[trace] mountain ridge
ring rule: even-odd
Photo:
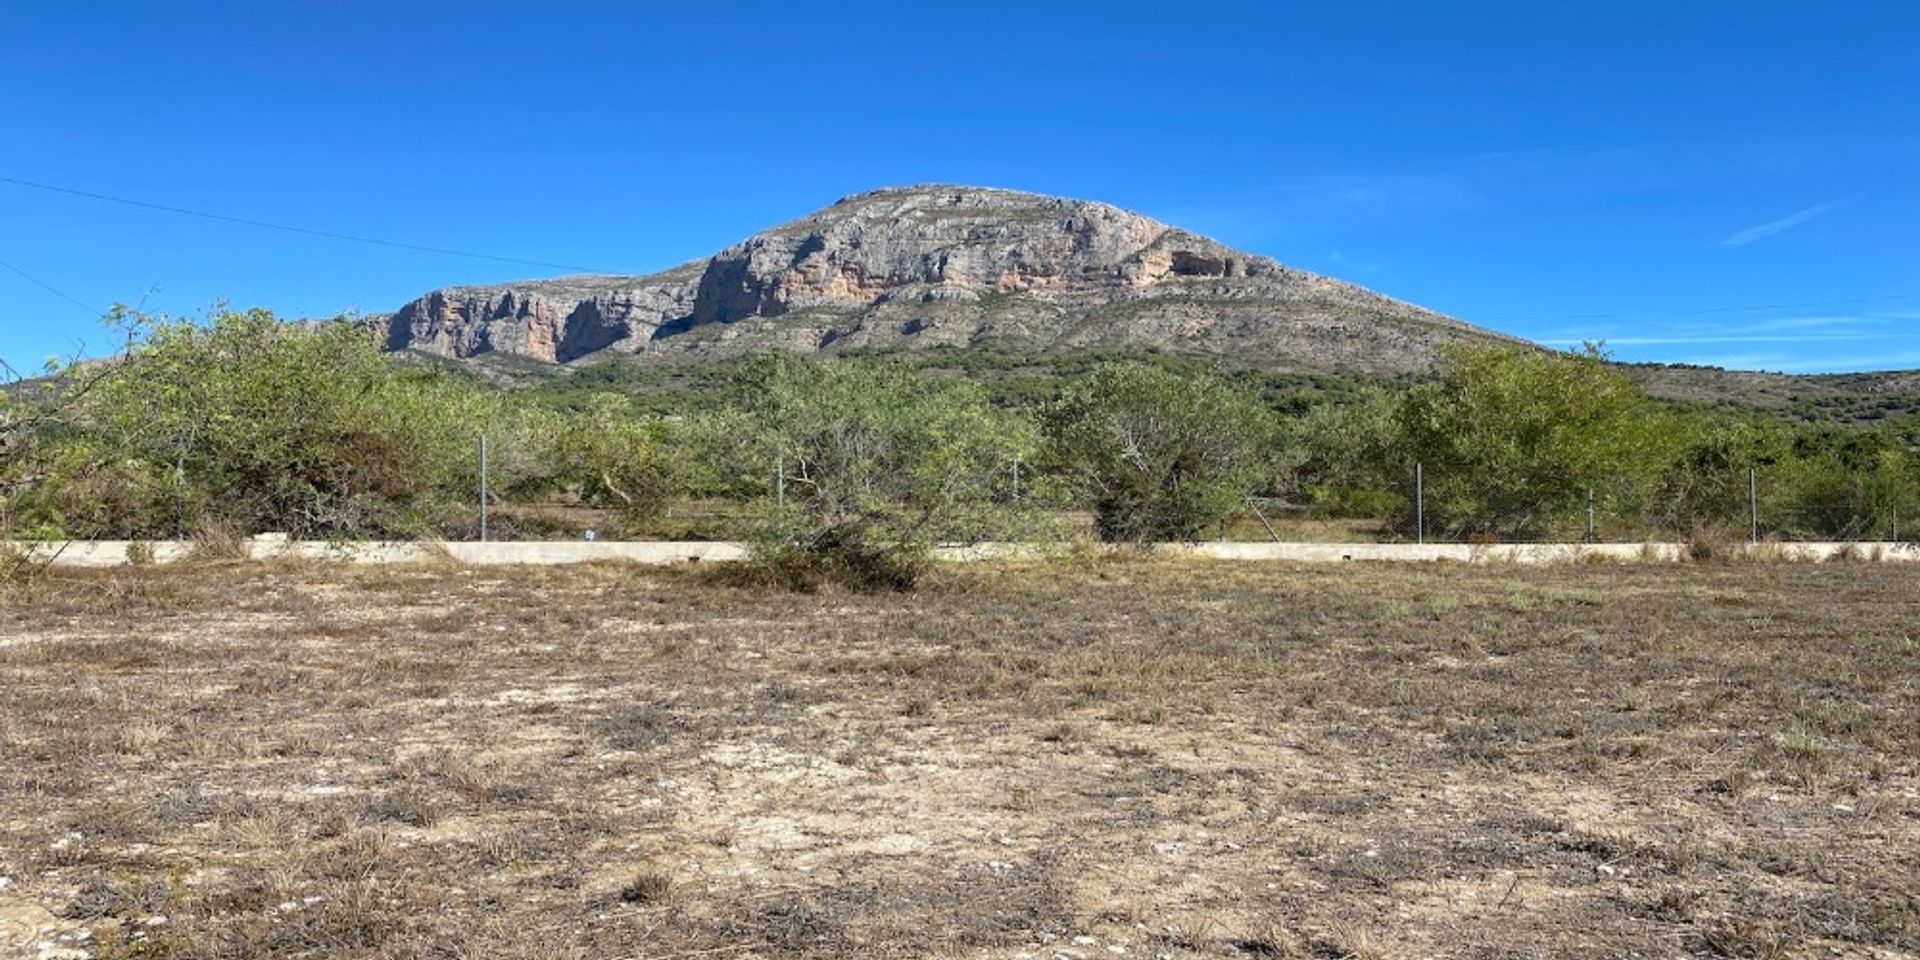
[[[604,355],[631,354],[643,360],[676,356],[721,356],[775,349],[809,352],[989,345],[1044,354],[1068,349],[1143,347],[1304,372],[1411,373],[1432,369],[1445,342],[1520,342],[1347,282],[1297,269],[1109,204],[995,188],[931,184],[854,193],[808,215],[765,229],[713,255],[646,276],[589,275],[435,289],[382,319],[388,348],[464,360],[498,352],[561,365]]]

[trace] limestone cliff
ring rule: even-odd
[[[645,277],[587,276],[435,291],[405,306],[388,320],[388,346],[461,359],[498,351],[561,364],[609,351],[658,356],[785,349],[807,351],[987,344],[1039,352],[1080,347],[1135,346],[1229,358],[1276,369],[1405,372],[1430,368],[1442,342],[1497,336],[1458,321],[1339,281],[1294,269],[1106,204],[984,188],[923,186],[880,190],[849,197],[815,214],[755,235],[703,261]]]

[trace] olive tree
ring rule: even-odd
[[[201,523],[223,524],[239,532],[278,530],[301,536],[358,535],[373,532],[418,532],[455,489],[471,485],[471,432],[482,417],[479,392],[434,374],[401,369],[383,355],[369,331],[346,321],[299,325],[280,322],[265,310],[217,312],[206,324],[177,320],[158,322],[135,348],[128,369],[109,379],[87,399],[84,424],[99,453],[101,470],[149,481],[138,490],[161,490],[157,502],[108,504],[106,512],[135,537],[175,533]],[[102,497],[129,487],[115,483]]]
[[[1583,511],[1589,489],[1613,502],[1638,503],[1670,456],[1662,452],[1670,433],[1647,396],[1594,346],[1580,352],[1552,352],[1514,346],[1460,346],[1445,350],[1446,370],[1441,380],[1413,389],[1400,409],[1400,426],[1411,458],[1426,466],[1427,513],[1453,535],[1480,531],[1526,537],[1550,532],[1556,522]]]
[[[1191,540],[1237,511],[1269,477],[1265,458],[1273,439],[1272,414],[1249,395],[1208,370],[1179,371],[1156,365],[1108,364],[1097,368],[1044,414],[1052,464],[1078,496],[1093,509],[1099,535],[1109,541]]]
[[[1754,417],[1696,413],[1669,418],[1668,429],[1670,451],[1650,489],[1642,515],[1651,529],[1691,538],[1716,531],[1745,530],[1749,520],[1749,470],[1760,469],[1773,473],[1773,465],[1792,461],[1792,428],[1783,423]]]
[[[1846,540],[1878,539],[1890,536],[1901,514],[1909,518],[1908,529],[1920,512],[1920,457],[1889,430],[1819,426],[1799,429],[1788,455],[1760,468],[1759,504],[1762,528],[1768,532],[1794,538]]]
[[[0,360],[0,541],[15,537],[14,512],[21,494],[43,480],[38,469],[38,438],[47,413],[23,395],[22,378],[14,367]]]
[[[92,466],[84,448],[74,443],[88,398],[118,376],[124,376],[133,365],[132,348],[156,319],[117,304],[102,320],[123,345],[107,357],[84,360],[77,354],[69,358],[49,357],[38,376],[30,378],[5,357],[0,357],[0,537],[59,538],[73,533],[62,524],[57,510],[49,509],[60,487],[74,474]]]
[[[989,403],[980,387],[965,381],[920,375],[903,366],[862,360],[820,364],[780,356],[760,359],[749,379],[754,387],[738,408],[724,414],[725,428],[705,431],[711,437],[724,437],[734,476],[748,479],[761,508],[753,547],[763,567],[791,586],[808,587],[829,581],[861,589],[908,589],[922,575],[936,542],[970,542],[1021,535],[1031,530],[1033,500],[1013,496],[1015,464],[1032,457],[1036,441],[1030,423]]]
[[[1348,397],[1317,403],[1281,425],[1292,448],[1300,452],[1297,473],[1300,496],[1317,509],[1334,516],[1381,518],[1399,511],[1407,502],[1404,486],[1405,451],[1398,414],[1400,397],[1379,386],[1367,386]]]
[[[610,507],[629,523],[657,517],[670,503],[679,485],[679,471],[667,451],[664,424],[656,417],[640,415],[630,397],[604,392],[591,395],[577,413],[557,419],[553,427],[552,466],[583,502]]]
[[[11,510],[19,491],[32,484],[35,478],[29,468],[34,456],[42,414],[20,396],[22,378],[14,367],[0,359],[0,512],[7,516],[6,528],[0,536],[12,537]]]

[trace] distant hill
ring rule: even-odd
[[[583,366],[614,362],[646,366],[779,350],[828,355],[946,348],[1007,358],[1144,350],[1197,357],[1271,373],[1419,377],[1433,371],[1443,344],[1523,342],[1342,281],[1292,268],[1107,204],[989,188],[927,185],[884,189],[849,197],[813,214],[755,235],[708,258],[648,276],[583,276],[435,290],[372,322],[392,351],[452,361],[500,385],[546,382]],[[1869,422],[1920,410],[1920,372],[1805,376],[1635,363],[1623,368],[1650,393],[1671,399],[1756,406],[1801,419]]]
[[[919,185],[851,196],[810,216],[762,232],[703,260],[649,276],[585,276],[433,291],[383,319],[389,348],[464,360],[499,353],[562,365],[616,353],[648,359],[731,355],[777,349],[811,352],[962,346],[1043,353],[1066,350],[1141,348],[1204,356],[1285,372],[1417,373],[1431,369],[1444,342],[1507,340],[1503,336],[1351,284],[1298,270],[1106,204],[995,189]]]
[[[1719,368],[1673,364],[1623,364],[1624,371],[1649,393],[1663,398],[1708,404],[1734,404],[1761,408],[1812,422],[1869,423],[1920,412],[1920,370],[1830,374],[1794,374],[1727,370]]]

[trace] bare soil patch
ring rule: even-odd
[[[221,565],[59,574],[0,594],[0,955],[132,957],[1095,957],[1920,956],[1920,585],[1910,571],[1874,564],[1506,567],[1111,562],[1084,565],[994,564],[947,568],[916,595],[790,594],[730,585],[699,571],[608,567],[492,569]]]

